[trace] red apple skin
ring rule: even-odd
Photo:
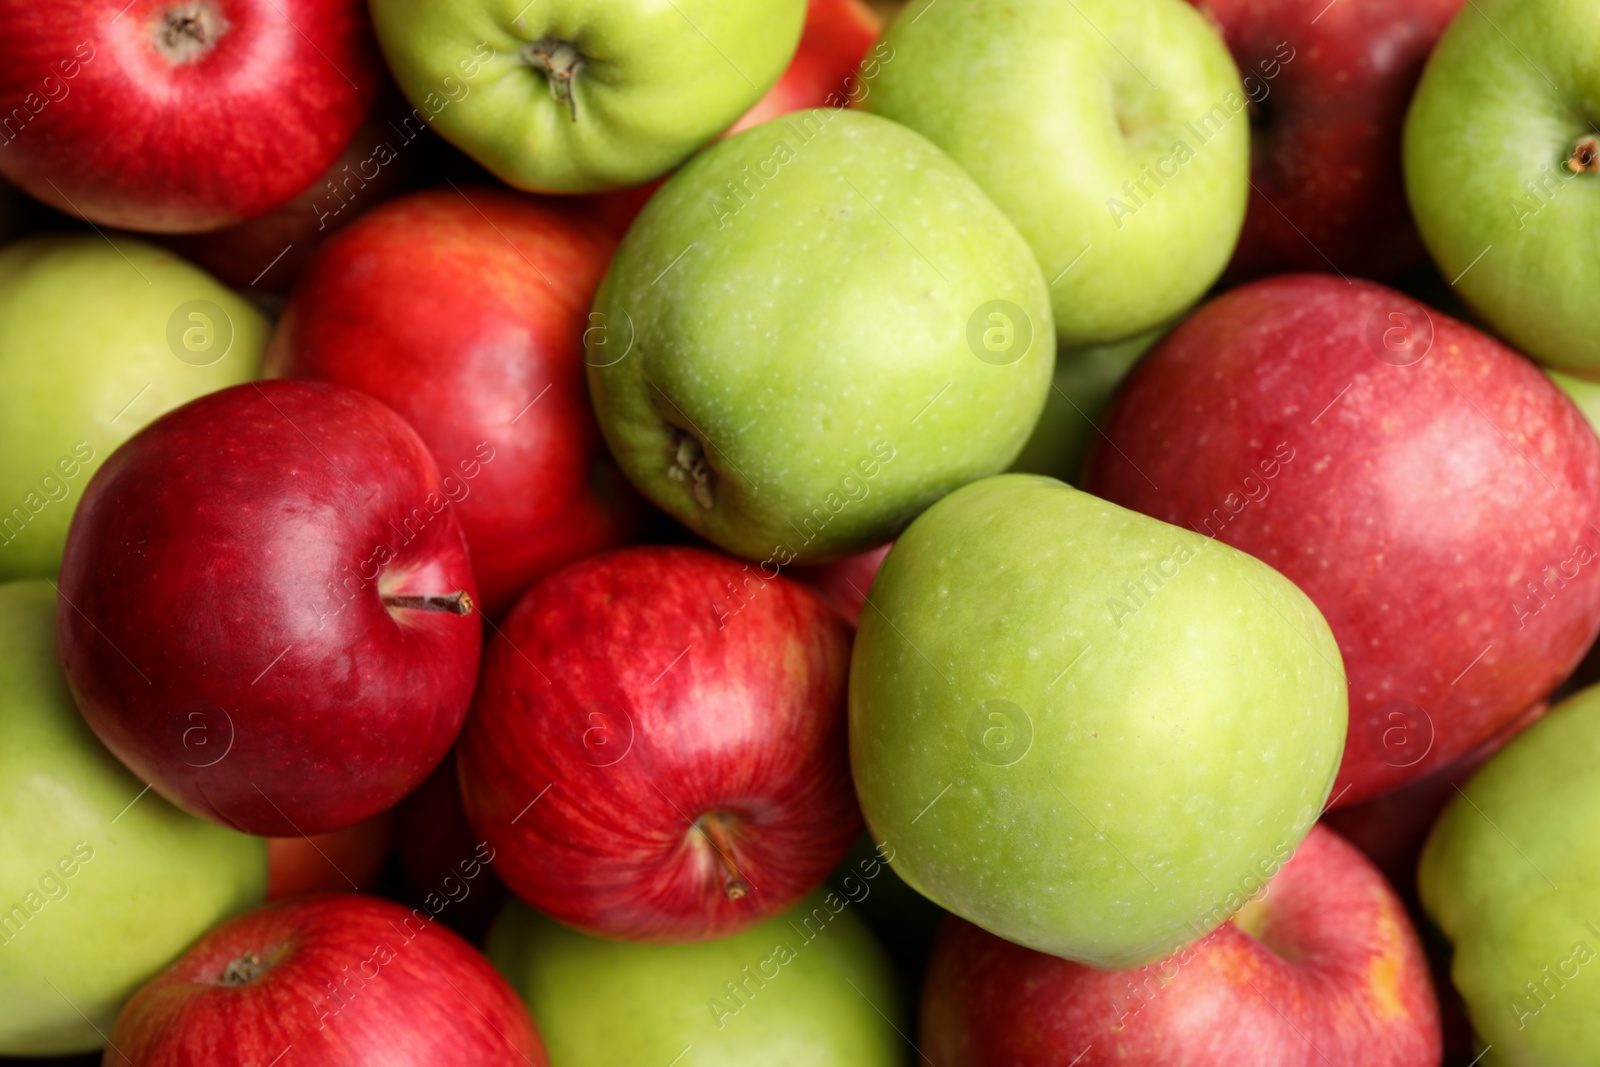
[[[856,72],[883,29],[883,19],[859,0],[810,0],[800,41],[795,54],[782,76],[752,108],[721,136],[730,136],[784,114],[811,108],[846,106]],[[582,197],[586,210],[620,238],[664,179],[641,186]]]
[[[192,232],[221,228],[267,212],[305,190],[350,144],[384,78],[361,0],[122,0],[59,0],[46,4],[0,0],[0,115],[22,108],[29,121],[1,128],[0,172],[43,202],[101,224],[155,232]],[[202,11],[205,43],[176,60],[163,49],[169,19]]]
[[[857,626],[875,576],[892,546],[892,541],[878,548],[830,562],[796,567],[791,573],[794,578],[813,589],[853,627]]]
[[[1232,291],[1203,306],[1143,359],[1113,400],[1088,467],[1086,489],[1108,500],[1219,539],[1263,560],[1294,581],[1317,604],[1338,639],[1349,681],[1350,727],[1333,799],[1336,806],[1358,803],[1459,760],[1549,693],[1572,671],[1600,630],[1600,532],[1592,522],[1600,496],[1600,444],[1576,407],[1530,362],[1488,336],[1382,286],[1322,274],[1270,278]]]
[[[267,900],[320,892],[370,892],[382,876],[393,847],[395,814],[392,809],[344,829],[308,837],[301,836],[268,838],[268,869]]]
[[[1279,0],[1198,0],[1197,5],[1219,30],[1239,66],[1252,105],[1252,188],[1244,227],[1227,275],[1234,280],[1290,271],[1336,270],[1366,277],[1388,278],[1422,262],[1426,256],[1408,209],[1401,171],[1401,133],[1410,99],[1432,47],[1465,0]]]
[[[472,942],[480,944],[509,892],[491,865],[498,856],[487,842],[475,836],[466,816],[458,780],[457,762],[453,754],[397,807],[397,851],[405,901],[434,915],[438,920]]]
[[[392,902],[348,894],[316,896],[274,903],[220,925],[128,1000],[113,1027],[103,1064],[112,1067],[263,1067],[293,1048],[283,1062],[318,1067],[549,1067],[541,1039],[516,993],[476,950],[451,932]],[[248,969],[252,958],[261,969],[252,979],[228,981],[223,975]]]
[[[645,508],[610,465],[586,391],[582,346],[590,304],[614,245],[612,237],[566,205],[498,189],[433,189],[388,202],[335,236],[308,265],[292,294],[266,356],[267,375],[322,379],[361,390],[397,410],[420,434],[455,490],[486,615],[497,619],[538,578],[572,560],[624,542],[638,527]]]
[[[723,556],[687,547],[626,548],[582,561],[542,580],[520,601],[488,648],[479,693],[457,750],[463,794],[470,825],[496,851],[495,868],[515,894],[561,922],[601,937],[662,942],[705,940],[730,935],[784,910],[824,880],[849,850],[862,825],[849,774],[845,704],[850,632],[842,620],[807,588]]]
[[[347,827],[393,805],[425,778],[447,752],[470,704],[481,649],[482,629],[476,616],[387,605],[385,595],[475,595],[466,544],[432,458],[415,432],[388,408],[358,392],[322,382],[270,382],[239,385],[198,399],[156,420],[114,452],[92,479],[70,526],[60,580],[59,636],[62,664],[78,706],[101,740],[136,774],[185,810],[265,837],[320,833]]]
[[[1426,960],[1404,908],[1384,880],[1356,849],[1317,825],[1248,911],[1254,937],[1233,920],[1162,962],[1131,970],[1102,971],[1015,945],[951,916],[935,946],[922,993],[920,1047],[938,1067],[1331,1067],[1437,1067],[1441,1054],[1439,1015]]]

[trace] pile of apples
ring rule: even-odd
[[[1600,7],[1587,0],[566,0],[0,0],[0,1061],[146,1067],[1098,1067],[1389,1067],[1600,1064],[1600,846],[1600,501]]]

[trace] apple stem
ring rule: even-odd
[[[706,461],[703,448],[697,439],[683,431],[674,428],[674,440],[673,462],[667,471],[668,477],[675,481],[688,481],[692,483],[691,492],[697,504],[706,509],[713,507],[713,498],[711,486],[711,471]]]
[[[197,61],[212,50],[216,42],[229,27],[228,22],[210,2],[186,4],[169,9],[160,24],[159,35],[159,49],[175,66]]]
[[[390,608],[411,609],[435,612],[446,612],[461,616],[470,615],[474,609],[474,604],[469,594],[463,591],[447,595],[410,595],[386,594],[382,596],[383,603]]]
[[[728,900],[736,901],[741,899],[749,893],[749,885],[743,877],[735,863],[727,815],[716,813],[704,817],[696,824],[717,853],[724,869],[724,891]]]
[[[524,50],[526,62],[545,76],[554,100],[568,105],[572,121],[577,122],[576,101],[573,91],[575,78],[586,67],[586,59],[572,42],[563,40],[546,38],[530,43]]]
[[[267,964],[255,951],[247,951],[244,955],[231,961],[225,968],[220,978],[220,983],[225,986],[235,987],[251,983],[267,970]]]
[[[1577,141],[1566,163],[1567,168],[1574,173],[1600,173],[1600,139],[1593,135],[1587,135]]]

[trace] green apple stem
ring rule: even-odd
[[[246,985],[260,977],[268,968],[268,964],[255,951],[247,951],[244,955],[233,960],[226,966],[219,980],[221,985],[231,987]]]
[[[573,42],[556,39],[542,39],[525,46],[524,55],[528,64],[543,74],[548,82],[552,96],[558,103],[564,103],[568,105],[572,121],[577,122],[576,101],[573,90],[575,77],[585,68],[586,60]]]
[[[1600,173],[1600,139],[1591,134],[1579,139],[1576,143],[1566,162],[1567,168],[1574,173]]]
[[[718,812],[703,817],[696,824],[717,853],[724,869],[724,892],[729,901],[737,901],[748,894],[749,886],[737,867],[734,857],[728,815]]]
[[[384,604],[391,609],[411,609],[435,612],[446,612],[462,616],[470,615],[474,609],[474,604],[469,594],[463,591],[447,595],[415,595],[383,594],[382,599]]]

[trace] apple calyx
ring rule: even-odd
[[[1565,164],[1568,170],[1574,173],[1600,173],[1600,139],[1591,134],[1580,138],[1576,143]]]
[[[576,77],[586,67],[586,59],[573,42],[558,39],[546,38],[528,44],[524,50],[524,57],[530,66],[545,76],[554,100],[568,106],[573,123],[577,121],[576,100],[573,90]]]
[[[446,595],[418,595],[382,594],[382,601],[389,609],[409,609],[433,612],[444,612],[462,616],[470,615],[474,609],[474,604],[469,594],[464,591],[459,591]]]
[[[718,855],[724,870],[724,892],[728,900],[737,901],[747,895],[750,887],[740,872],[734,858],[731,834],[731,817],[723,812],[713,812],[701,817],[694,825],[701,832]]]
[[[253,982],[270,968],[270,963],[254,951],[247,951],[241,956],[229,962],[218,979],[218,984],[227,987],[239,987]]]
[[[211,2],[185,4],[169,9],[157,24],[157,49],[174,67],[198,61],[213,50],[217,42],[229,28],[229,22]]]
[[[667,471],[668,477],[675,481],[688,481],[692,483],[692,496],[701,507],[709,510],[713,505],[711,482],[712,473],[706,462],[703,448],[697,439],[683,431],[675,429],[674,438],[673,465]]]

